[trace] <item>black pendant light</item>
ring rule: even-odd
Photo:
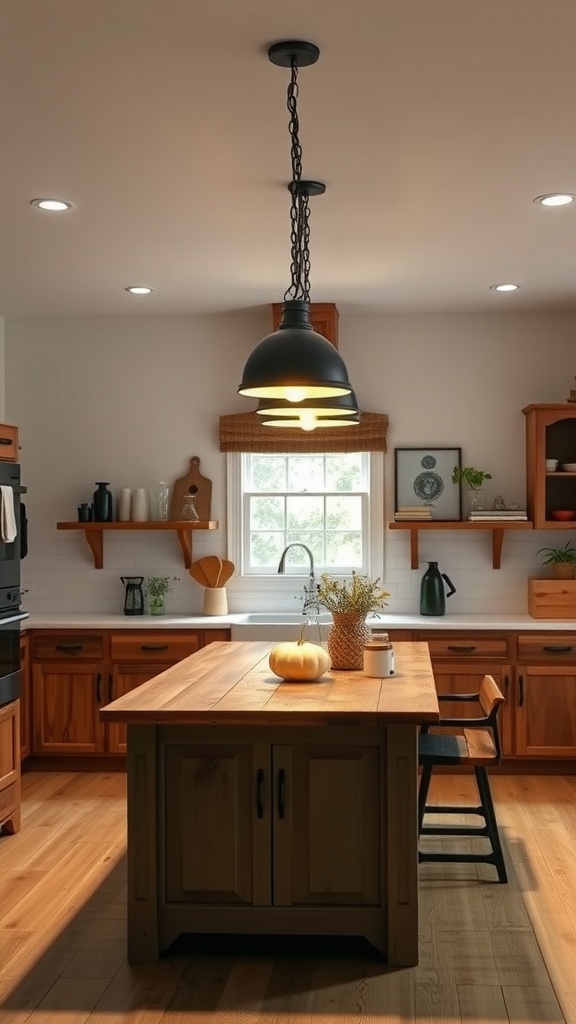
[[[353,391],[346,395],[322,399],[307,399],[297,404],[270,399],[261,399],[256,410],[257,414],[262,417],[263,425],[283,426],[290,427],[298,426],[306,430],[312,430],[319,426],[345,426],[351,422],[359,422],[360,418],[356,397]],[[338,421],[333,424],[332,420]]]
[[[350,395],[352,390],[345,364],[334,345],[312,329],[309,312],[310,295],[309,212],[308,198],[325,192],[325,184],[302,179],[302,151],[299,139],[299,125],[297,109],[298,69],[316,63],[320,51],[313,43],[299,41],[287,41],[274,44],[268,49],[268,57],[275,65],[292,69],[287,94],[287,103],[290,121],[292,179],[289,185],[291,196],[291,283],[284,296],[281,320],[278,329],[261,341],[248,358],[238,392],[243,395],[267,400],[278,399],[291,404],[296,416],[298,404],[305,400],[318,399],[326,400],[332,397]],[[339,418],[342,413],[335,410],[334,415]]]

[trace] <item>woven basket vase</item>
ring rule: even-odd
[[[363,669],[363,656],[365,644],[369,641],[371,634],[370,629],[365,622],[365,614],[353,612],[341,613],[332,612],[333,622],[328,635],[328,651],[332,661],[332,669],[359,670]]]

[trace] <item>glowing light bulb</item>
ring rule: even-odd
[[[302,430],[311,431],[315,429],[317,425],[317,420],[312,410],[301,410],[299,414],[299,425]]]
[[[302,402],[306,397],[307,392],[305,387],[299,387],[295,386],[285,388],[284,396],[287,401],[294,403]]]

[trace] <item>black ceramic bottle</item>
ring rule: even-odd
[[[97,489],[94,493],[93,498],[94,516],[94,520],[98,522],[107,522],[113,520],[113,499],[112,494],[108,489],[108,482],[96,482]]]
[[[455,588],[449,577],[438,569],[438,562],[431,561],[421,581],[420,600],[420,614],[428,616],[435,616],[444,615],[446,607],[445,599],[455,593]],[[450,589],[445,593],[443,580],[447,583]]]

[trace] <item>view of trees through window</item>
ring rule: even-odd
[[[252,574],[275,572],[283,549],[290,543],[299,542],[307,545],[313,553],[316,569],[343,572],[363,568],[366,559],[365,540],[367,525],[369,489],[369,457],[367,453],[313,454],[247,454],[243,456],[244,534],[245,571]],[[310,567],[307,555],[301,548],[294,548],[287,554],[286,569],[301,568],[304,573]]]

